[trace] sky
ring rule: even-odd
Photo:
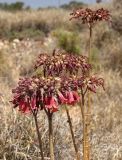
[[[43,7],[54,6],[59,6],[57,5],[61,4],[59,5],[68,3],[73,0],[0,0],[0,3],[6,3],[4,2],[11,3],[19,1],[24,2],[28,7],[28,5],[32,7],[33,8]],[[93,3],[97,0],[74,0],[76,1],[88,3]]]

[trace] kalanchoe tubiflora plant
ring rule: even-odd
[[[82,24],[86,24],[88,26],[89,30],[89,53],[88,58],[90,62],[91,57],[91,53],[92,41],[92,36],[93,28],[95,25],[96,24],[101,21],[108,21],[106,22],[110,21],[111,17],[111,16],[108,10],[106,9],[101,8],[96,10],[93,10],[89,8],[84,9],[82,8],[75,10],[70,14],[71,16],[70,20],[76,19],[77,20],[80,22],[82,22]]]
[[[39,129],[37,117],[38,111],[41,109],[40,100],[39,94],[37,94],[37,89],[38,91],[37,84],[34,82],[37,82],[37,79],[29,78],[23,78],[19,80],[18,85],[15,89],[12,90],[13,96],[13,100],[11,101],[13,104],[15,109],[17,106],[21,112],[24,113],[31,113],[33,115],[35,122],[36,129],[39,143],[40,153],[41,151],[41,156],[42,160],[44,160],[43,150],[41,136],[41,132],[40,134]]]
[[[74,19],[78,19],[81,20],[83,24],[85,24],[94,25],[96,22],[106,20],[104,21],[109,21],[110,19],[110,14],[108,10],[102,8],[97,10],[93,10],[89,8],[83,9],[82,8],[80,9],[74,10],[70,15],[72,16],[70,20]]]
[[[69,54],[63,54],[63,55],[58,53],[52,56],[53,57],[49,56],[43,54],[39,56],[39,58],[37,61],[36,68],[42,66],[42,71],[44,72],[45,70],[44,76],[45,77],[40,77],[42,78],[36,76],[31,78],[26,78],[20,79],[19,83],[18,81],[18,86],[12,91],[14,96],[13,97],[12,103],[14,104],[14,107],[19,107],[19,110],[24,113],[32,113],[36,119],[35,123],[37,120],[37,115],[38,111],[43,110],[45,111],[48,117],[49,123],[49,128],[50,150],[51,158],[54,159],[53,149],[52,124],[52,117],[53,113],[59,110],[59,106],[62,105],[75,105],[80,99],[80,92],[84,90],[84,97],[87,90],[89,90],[93,92],[96,92],[96,87],[100,85],[104,86],[103,85],[103,83],[102,79],[98,79],[94,77],[89,78],[86,73],[91,69],[91,65],[86,61],[88,61],[86,57],[82,56],[76,56]],[[72,128],[71,120],[69,115],[68,108],[66,108],[67,113],[70,124],[70,128],[72,133],[73,140],[74,138],[74,134]],[[41,153],[43,158],[42,144],[41,139],[39,136],[40,141],[39,141]],[[38,127],[36,122],[37,130],[37,134],[39,135]],[[75,143],[74,146],[77,153],[77,148]],[[56,65],[57,63],[57,59],[58,61],[58,65]],[[45,76],[45,73],[47,75],[49,76]],[[78,156],[77,154],[77,158],[78,160]]]
[[[49,56],[42,54],[39,55],[37,62],[35,66],[36,69],[41,67],[43,71],[44,76],[56,76],[60,77],[66,75],[64,76],[68,75],[67,76],[80,74],[84,75],[91,69],[91,65],[87,63],[89,62],[88,61],[87,57],[83,56],[75,56],[72,54],[67,54],[60,52],[58,52],[58,53],[54,51],[52,55],[51,53],[51,56]],[[69,111],[66,105],[65,106],[65,107],[69,124],[72,137],[74,147],[76,154],[77,160],[79,160],[79,155],[75,140],[73,131],[72,126],[71,119],[69,113]],[[63,96],[61,92],[57,91],[60,93],[60,97],[62,98],[64,102],[68,102],[64,104],[72,104],[75,102],[71,91],[70,92],[67,92],[67,94],[70,98],[70,99],[69,103],[64,96]],[[67,82],[66,79],[62,82],[65,82],[66,81],[67,83],[65,86],[67,87],[69,83],[70,82]],[[71,85],[74,87],[77,85],[73,84]],[[67,90],[69,89],[72,90],[70,89],[72,88],[68,87]],[[76,92],[72,92],[75,93],[76,96]],[[63,94],[64,92],[66,96],[66,94],[64,91]],[[68,94],[69,93],[69,96]]]
[[[104,21],[110,21],[110,14],[108,10],[102,8],[95,10],[89,9],[91,8],[81,9],[83,8],[75,10],[70,14],[71,16],[70,20],[75,19],[80,21],[78,22],[82,22],[82,24],[86,24],[88,26],[89,30],[89,41],[88,62],[91,63],[91,58],[92,40],[92,35],[93,29],[95,25],[97,22]],[[89,141],[90,125],[91,109],[91,105],[90,103],[91,99],[90,94],[88,91],[88,96],[87,107],[84,106],[85,99],[84,94],[80,94],[82,95],[81,110],[83,122],[83,156],[83,160],[89,160],[90,158],[90,145]],[[96,82],[96,86],[97,85],[98,85],[97,83],[103,83],[103,81],[104,80],[100,79],[96,81],[96,79],[92,77],[91,81],[88,88],[93,91],[95,92],[94,85],[90,85],[94,82]],[[88,75],[90,78],[90,71],[89,69]]]
[[[91,65],[88,62],[88,58],[84,56],[78,56],[71,54],[59,52],[55,52],[55,49],[51,55],[52,56],[41,54],[39,56],[37,62],[35,66],[35,69],[40,68],[42,69],[43,74],[45,77],[50,76],[56,76],[61,77],[66,76],[70,77],[72,75],[83,75],[83,76],[88,74],[89,70],[91,69]],[[76,154],[77,160],[80,160],[79,155],[74,136],[71,120],[69,113],[69,111],[66,105],[65,106],[65,107],[69,124],[72,137],[72,139],[74,147]],[[74,103],[73,98],[74,98],[72,94],[71,89],[71,87],[69,87],[69,84],[72,82],[72,79],[70,79],[71,82],[68,82],[67,79],[64,79],[62,82],[64,83],[65,81],[67,82],[66,85],[64,84],[68,91],[69,90],[71,91],[69,92],[65,93],[65,95],[69,93],[70,101],[64,104],[72,104]],[[75,86],[77,85],[72,83],[72,87],[77,87]],[[76,95],[77,92],[72,92]],[[62,96],[61,93],[60,91],[60,96]],[[49,116],[48,113],[47,115]]]
[[[77,146],[75,140],[72,123],[67,105],[72,106],[82,101],[81,111],[83,119],[83,134],[84,138],[83,145],[83,150],[84,160],[89,160],[87,145],[86,141],[88,137],[85,113],[85,101],[87,93],[91,92],[96,93],[98,87],[104,87],[104,80],[94,75],[92,77],[90,73],[92,67],[90,63],[89,58],[90,57],[74,55],[73,53],[65,53],[60,51],[58,52],[54,52],[50,55],[44,53],[39,55],[35,65],[35,70],[40,70],[42,74],[33,76],[34,77],[20,79],[16,88],[12,90],[13,98],[12,102],[15,109],[17,106],[22,113],[27,113],[32,114],[34,118],[38,137],[42,160],[44,160],[43,150],[41,138],[41,133],[39,133],[39,130],[37,118],[37,114],[41,111],[45,111],[48,118],[49,128],[49,137],[50,159],[54,160],[53,134],[53,123],[52,119],[54,112],[58,112],[63,104],[65,107],[69,124],[73,142],[74,147],[76,154],[76,160],[80,160]],[[109,14],[108,10],[100,9],[96,11],[93,11],[89,9],[84,10],[83,8],[79,10],[75,11],[71,14],[72,18],[71,19],[75,18],[81,19],[83,23],[87,23],[90,29],[90,36],[89,51],[91,51],[91,33],[93,25],[98,21],[105,20],[109,20]],[[89,107],[88,105],[87,111],[89,111]]]
[[[77,56],[72,54],[56,53],[54,53],[56,54],[52,56],[52,55],[50,56],[46,54],[47,55],[41,54],[40,54],[37,60],[35,67],[36,69],[42,66],[43,68],[42,67],[44,74],[44,76],[60,76],[66,74],[64,73],[74,74],[78,74],[80,70],[81,75],[82,74],[85,74],[89,70],[91,69],[91,65],[88,62],[88,58],[85,56]]]

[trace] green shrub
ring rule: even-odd
[[[76,32],[72,32],[61,30],[58,30],[54,31],[54,36],[57,38],[59,47],[65,50],[65,51],[70,52],[75,54],[79,54],[80,52],[80,38],[78,33]]]
[[[76,10],[76,8],[80,8],[84,6],[86,6],[86,4],[82,2],[71,1],[71,2],[68,3],[70,4],[65,4],[60,6],[61,8],[71,10],[75,8]]]
[[[112,27],[113,29],[121,34],[122,34],[122,1],[120,0],[113,0],[113,7],[114,11],[112,15]]]
[[[14,3],[9,4],[5,3],[0,3],[0,9],[5,10],[12,11],[23,10],[24,8],[24,3],[22,2],[16,2]]]
[[[3,32],[2,36],[0,31],[0,36],[2,37],[6,37],[10,40],[12,40],[16,38],[21,39],[19,40],[30,38],[36,39],[43,40],[43,39],[45,36],[45,34],[40,30],[38,29],[29,28],[25,29],[21,31],[15,31],[17,30],[9,31],[10,30]]]

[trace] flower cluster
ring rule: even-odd
[[[100,86],[105,90],[104,85],[104,79],[102,78],[97,78],[96,76],[92,76],[88,79],[87,79],[86,83],[87,85],[87,89],[95,93],[96,93],[97,88]]]
[[[91,78],[85,77],[80,77],[73,76],[68,78],[64,77],[58,78],[60,77],[52,77],[44,78],[46,77],[39,78],[35,77],[31,78],[26,78],[20,79],[20,80],[17,87],[12,91],[14,96],[13,97],[12,103],[14,104],[14,107],[19,107],[19,110],[26,113],[31,112],[36,112],[43,109],[47,111],[54,112],[58,111],[59,110],[59,106],[63,104],[73,105],[80,101],[80,91],[84,89],[84,91],[89,90],[95,93],[98,86],[102,86],[105,84],[104,83],[103,79],[92,76]]]
[[[91,69],[91,65],[88,62],[88,61],[87,57],[83,56],[78,56],[71,54],[56,53],[56,54],[52,56],[41,54],[40,54],[36,63],[35,67],[37,70],[37,68],[42,66],[43,67],[44,75],[47,76],[60,76],[65,73],[76,74],[80,71],[84,74],[90,70]]]
[[[15,89],[12,90],[13,96],[13,100],[11,102],[13,103],[14,107],[14,108],[19,107],[19,110],[23,112],[27,113],[31,111],[33,112],[38,110],[39,104],[38,102],[39,98],[36,93],[37,87],[36,82],[35,84],[32,78],[23,78],[19,80],[18,85]]]
[[[85,23],[90,24],[94,24],[98,21],[104,21],[102,20],[109,21],[110,19],[110,15],[108,10],[102,8],[97,10],[92,10],[88,8],[84,9],[80,8],[82,9],[74,10],[70,15],[72,16],[70,20],[75,19],[81,19],[82,21],[82,23],[87,24]]]

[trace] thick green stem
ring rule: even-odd
[[[34,115],[35,124],[36,126],[36,130],[38,138],[39,146],[41,154],[41,156],[42,160],[44,160],[43,149],[42,144],[41,135],[39,131],[39,128],[37,119],[37,115],[32,114]]]
[[[77,146],[75,140],[74,131],[73,133],[73,128],[72,124],[71,119],[68,108],[67,107],[66,105],[65,108],[67,115],[69,125],[71,133],[73,143],[76,155],[76,159],[79,160],[80,160],[80,155],[79,155]]]
[[[48,117],[49,129],[49,144],[50,156],[50,160],[54,160],[54,151],[53,138],[53,132],[52,119],[52,113],[48,113]]]

